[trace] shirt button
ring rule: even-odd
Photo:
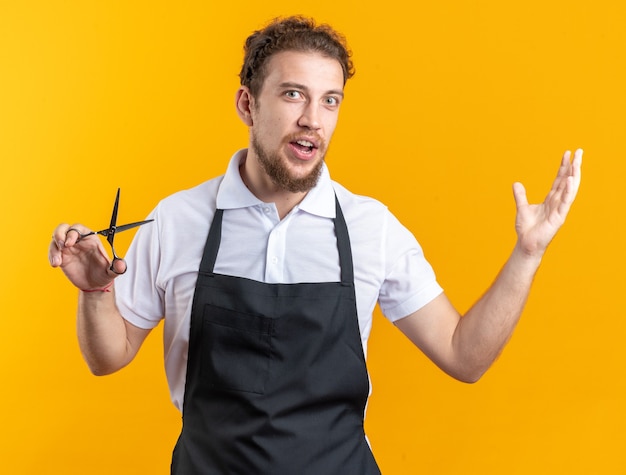
[[[264,207],[263,210],[265,214],[269,214],[270,212],[270,208],[268,207]]]
[[[271,261],[274,265],[278,263],[278,259],[277,257],[273,257]]]

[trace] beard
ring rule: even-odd
[[[295,177],[291,175],[288,168],[277,152],[272,153],[264,149],[256,136],[253,132],[251,140],[251,146],[259,161],[264,171],[281,191],[287,191],[295,193],[303,192],[307,192],[316,185],[320,177],[324,161],[324,153],[321,158],[314,167],[307,175],[300,177]]]

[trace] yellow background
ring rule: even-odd
[[[380,198],[416,234],[446,291],[461,311],[466,310],[492,281],[514,244],[512,181],[525,182],[533,202],[544,198],[564,149],[585,148],[584,181],[569,219],[546,256],[522,321],[504,354],[478,385],[463,385],[442,374],[377,313],[368,362],[374,385],[366,426],[384,474],[626,474],[624,267],[624,176],[626,3],[615,0],[381,2],[322,0],[294,5],[293,1],[22,1],[0,0],[0,101],[1,213],[0,454],[4,474],[166,474],[181,422],[170,402],[162,368],[161,329],[155,330],[130,368],[102,379],[90,375],[76,346],[74,312],[76,292],[46,260],[50,233],[59,221],[81,221],[94,228],[107,225],[116,187],[122,187],[120,223],[143,218],[161,197],[222,173],[232,152],[246,144],[246,130],[235,115],[233,104],[244,37],[274,16],[301,12],[331,23],[348,36],[356,65],[328,161],[333,177],[355,192]],[[124,254],[131,232],[119,236],[119,250]]]

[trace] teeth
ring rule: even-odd
[[[295,143],[297,143],[302,146],[309,147],[311,148],[314,147],[314,144],[306,140],[299,140]]]

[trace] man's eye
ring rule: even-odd
[[[287,91],[285,94],[288,98],[295,99],[299,98],[300,97],[300,93],[297,91]]]
[[[325,101],[327,105],[331,106],[335,106],[339,104],[339,99],[331,96],[332,97],[327,97]]]

